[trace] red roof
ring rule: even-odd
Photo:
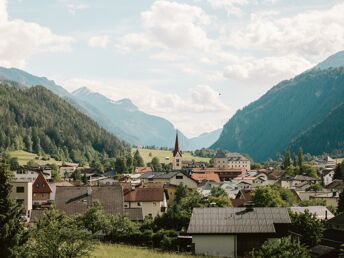
[[[231,199],[232,205],[234,207],[241,207],[247,202],[251,201],[252,195],[252,190],[246,189],[242,189],[244,190],[240,190],[236,196],[236,198],[235,199]]]
[[[36,179],[33,184],[33,193],[51,193],[52,191],[50,187],[48,182],[46,180],[42,173],[40,173]]]
[[[216,182],[220,182],[220,179],[218,174],[214,173],[203,173],[205,174],[199,173],[193,173],[191,176],[193,179],[199,182],[203,181],[203,180]]]
[[[159,183],[154,183],[150,184],[145,184],[141,186],[134,189],[129,189],[124,186],[123,188],[127,188],[125,189],[124,190],[124,201],[127,202],[148,202],[163,201],[164,199],[164,191],[163,184]]]

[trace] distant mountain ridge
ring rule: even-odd
[[[260,98],[236,113],[225,125],[222,134],[212,147],[249,154],[254,160],[261,161],[275,157],[276,153],[282,153],[290,143],[294,151],[300,146],[304,147],[306,152],[313,154],[334,151],[342,146],[342,137],[333,130],[333,136],[326,133],[336,127],[341,128],[340,120],[344,120],[344,115],[342,106],[344,102],[344,59],[342,59],[344,52],[339,52],[338,55],[333,55],[312,69],[305,72],[290,80],[283,81],[276,85]],[[311,140],[317,135],[322,142],[318,144]],[[327,124],[329,120],[332,124]]]
[[[80,88],[72,93],[70,93],[61,86],[50,80],[45,77],[38,77],[21,70],[14,68],[6,68],[0,67],[0,82],[12,81],[17,83],[16,87],[24,88],[40,85],[48,89],[59,96],[65,99],[80,111],[86,114],[95,121],[102,127],[124,141],[136,145],[163,147],[173,147],[175,134],[175,129],[172,123],[165,119],[157,116],[147,114],[141,111],[134,105],[130,99],[124,99],[116,101],[111,100],[100,94],[92,91],[85,87]],[[184,150],[193,150],[198,148],[209,147],[219,136],[218,130],[209,134],[189,139],[180,131],[181,148]]]

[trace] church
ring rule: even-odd
[[[175,145],[174,149],[172,153],[173,153],[172,162],[172,169],[175,170],[181,170],[182,168],[182,151],[180,149],[179,144],[178,133],[178,129],[176,133]]]

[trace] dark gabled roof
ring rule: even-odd
[[[142,208],[125,208],[124,211],[125,216],[126,216],[132,221],[143,221],[143,215]]]
[[[55,205],[57,210],[64,212],[68,215],[81,214],[85,212],[95,201],[99,201],[104,209],[105,212],[109,214],[123,214],[123,193],[122,188],[120,184],[116,184],[109,186],[57,186],[56,189]]]
[[[276,233],[274,224],[287,224],[291,223],[287,208],[254,208],[251,210],[246,210],[246,208],[194,208],[193,211],[188,229],[188,234],[224,234],[247,233]]]
[[[326,220],[326,224],[337,225],[344,225],[344,213],[342,213],[338,215],[327,221]]]
[[[141,179],[168,179],[172,178],[182,172],[147,172],[140,176]]]
[[[32,192],[35,193],[51,193],[52,191],[49,184],[45,178],[42,173],[39,173],[39,174],[35,180],[32,187]]]
[[[331,189],[338,189],[336,190],[340,189],[344,190],[344,180],[334,179],[336,180],[334,180],[324,188]]]

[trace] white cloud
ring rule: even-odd
[[[251,58],[242,60],[242,62],[227,66],[224,72],[224,76],[228,78],[252,84],[258,86],[263,86],[261,85],[269,86],[278,82],[283,78],[284,79],[290,78],[296,74],[300,73],[311,67],[311,63],[305,59],[295,55],[286,55],[288,56],[274,57],[267,57],[259,59],[255,59]]]
[[[228,15],[240,16],[242,13],[241,8],[249,3],[249,1],[247,0],[208,0],[209,3],[212,8],[217,9],[226,9],[228,13]]]
[[[249,22],[246,27],[232,30],[230,34],[226,39],[227,44],[232,47],[242,49],[264,51],[273,55],[282,55],[293,54],[301,56],[310,60],[314,60],[318,61],[332,53],[343,49],[344,43],[344,4],[340,3],[328,9],[322,10],[312,10],[289,17],[277,17],[273,15],[269,15],[262,13],[253,13]]]
[[[91,47],[107,48],[106,47],[108,46],[110,38],[108,35],[102,35],[98,36],[94,36],[89,38],[88,43]]]
[[[0,35],[1,39],[0,44],[0,66],[4,66],[9,67],[13,66],[21,68],[25,66],[27,58],[36,53],[47,51],[49,52],[66,51],[70,50],[70,44],[74,41],[72,38],[63,36],[56,35],[47,28],[34,23],[26,22],[18,19],[9,21],[7,11],[7,2],[3,0],[0,0]]]
[[[76,4],[70,3],[72,4],[67,4],[67,8],[68,12],[72,15],[76,15],[77,12],[83,10],[88,9],[89,7],[89,5],[83,4]]]
[[[156,1],[151,7],[150,9],[141,13],[141,17],[143,28],[143,33],[131,33],[124,36],[121,40],[121,45],[126,48],[130,48],[139,49],[156,47],[178,49],[205,49],[210,45],[211,41],[207,36],[206,27],[210,22],[210,17],[199,7],[174,2],[162,1]]]

